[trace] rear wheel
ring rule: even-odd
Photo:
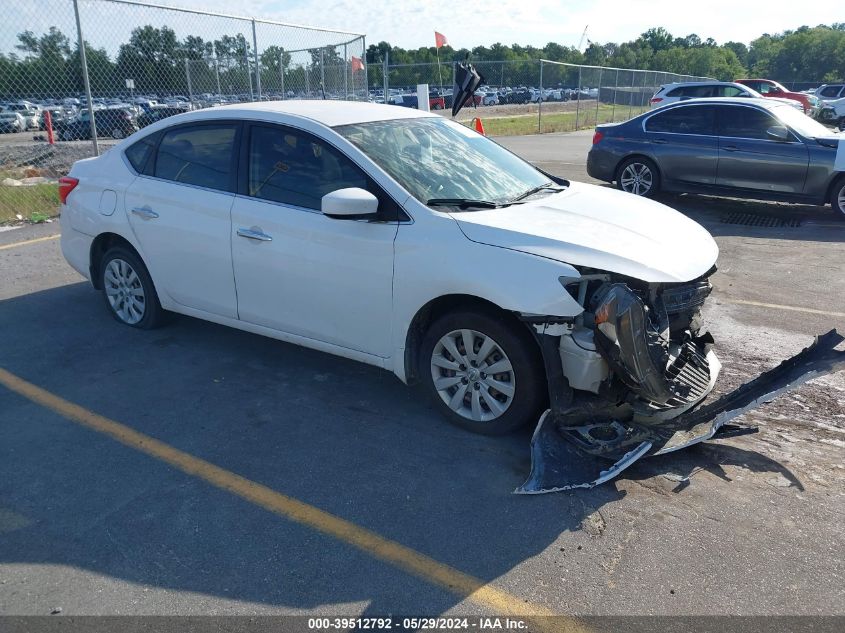
[[[118,246],[107,251],[101,261],[99,269],[103,296],[109,310],[116,320],[124,324],[141,329],[153,329],[163,322],[165,313],[160,304],[156,291],[146,267],[137,255],[127,248]]]
[[[426,389],[435,405],[453,424],[477,433],[491,435],[506,433],[536,420],[545,403],[547,392],[545,376],[537,347],[527,330],[515,321],[484,311],[466,310],[445,315],[431,325],[422,341],[419,371]]]
[[[113,139],[117,139],[117,140],[125,138],[125,134],[121,128],[115,128],[114,130],[113,128],[111,135]]]
[[[653,197],[660,189],[660,177],[656,165],[649,159],[642,157],[633,157],[624,161],[619,167],[616,179],[617,187],[622,190],[643,197]]]
[[[831,193],[831,205],[834,211],[837,212],[839,218],[845,221],[845,177],[843,177],[835,184]]]

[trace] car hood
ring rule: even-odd
[[[468,239],[476,242],[537,255],[573,265],[613,272],[653,283],[688,281],[706,273],[714,264],[718,255],[718,247],[710,234],[700,225],[663,204],[605,187],[573,182],[565,191],[513,206],[497,209],[457,212],[452,215]]]

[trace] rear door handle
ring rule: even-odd
[[[251,229],[240,227],[237,231],[238,236],[240,236],[249,239],[260,241],[272,241],[273,238],[269,235],[260,230]]]
[[[728,146],[724,146],[720,149],[726,150],[724,151],[732,152],[739,151],[738,147],[734,145],[730,145]]]
[[[653,140],[653,143],[658,144],[667,144],[669,140],[661,138],[658,138]]]
[[[155,212],[148,207],[136,207],[131,210],[132,213],[144,219],[155,219],[159,217],[159,214]]]

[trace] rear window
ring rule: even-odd
[[[669,97],[676,97],[699,98],[710,97],[713,89],[713,87],[709,85],[693,85],[691,86],[681,86],[670,91],[667,95]]]
[[[154,173],[156,177],[172,181],[225,191],[233,191],[233,181],[231,168],[236,132],[236,124],[215,124],[211,125],[177,127],[164,133],[157,153]]]
[[[647,118],[645,126],[646,132],[688,134],[709,135],[714,134],[715,122],[715,111],[712,106],[698,105],[691,105],[680,107],[675,107]]]

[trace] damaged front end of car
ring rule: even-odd
[[[550,409],[543,414],[533,435],[531,445],[532,467],[528,479],[515,492],[521,494],[535,494],[595,486],[610,480],[642,457],[672,452],[715,437],[756,432],[754,428],[729,425],[728,421],[818,376],[845,368],[845,352],[833,349],[844,339],[834,330],[818,338],[802,352],[707,405],[702,403],[713,390],[721,368],[710,334],[701,331],[701,309],[712,289],[709,279],[716,267],[690,282],[651,284],[600,271],[586,271],[578,278],[561,278],[561,283],[585,310],[574,319],[522,315],[540,344],[549,384]]]

